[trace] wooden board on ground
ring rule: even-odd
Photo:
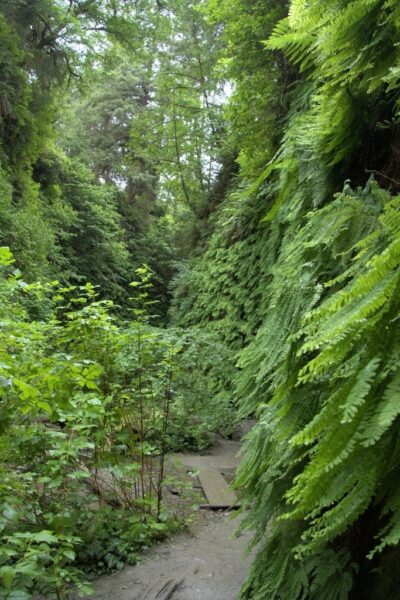
[[[181,586],[184,582],[184,577],[180,577],[168,578],[162,577],[156,581],[146,593],[143,600],[168,600],[172,599],[175,593]]]
[[[207,508],[215,510],[230,509],[239,508],[240,505],[234,492],[229,487],[226,481],[219,471],[211,468],[201,470],[198,476],[201,485],[205,496],[208,502],[208,505],[202,505],[201,508]]]

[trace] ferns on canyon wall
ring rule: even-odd
[[[237,485],[243,492],[244,508],[249,510],[242,527],[255,530],[254,543],[260,543],[251,573],[242,591],[242,599],[321,600],[398,598],[399,581],[395,566],[399,562],[400,520],[399,426],[400,400],[400,230],[399,125],[400,4],[394,0],[292,0],[286,17],[277,22],[271,36],[266,32],[264,67],[280,88],[284,114],[276,107],[276,89],[266,85],[264,101],[276,119],[270,133],[282,130],[280,142],[253,178],[243,166],[238,186],[219,209],[215,232],[202,259],[195,259],[178,281],[175,310],[178,320],[198,322],[224,332],[238,353],[237,393],[242,414],[256,414],[259,422],[247,438]],[[233,21],[231,2],[222,2],[219,9],[228,35]],[[247,50],[245,45],[231,49],[231,60]],[[237,19],[252,18],[236,10]],[[185,287],[185,304],[179,297]],[[280,64],[281,83],[275,67]]]

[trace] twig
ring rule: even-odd
[[[370,170],[371,169],[366,169],[365,172],[370,174],[374,174],[384,178],[390,181],[396,185],[400,186],[400,181],[392,178],[388,176],[381,172],[374,169]]]

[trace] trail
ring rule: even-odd
[[[248,534],[233,537],[238,525],[238,519],[227,512],[214,513],[202,510],[197,520],[186,531],[155,546],[148,552],[141,563],[132,567],[127,567],[113,575],[100,577],[94,584],[95,592],[90,598],[97,600],[236,600],[252,559],[244,556],[249,539]],[[237,465],[237,453],[240,447],[239,442],[221,440],[207,455],[174,455],[173,459],[178,459],[185,468],[215,467],[225,473],[228,479],[233,473]]]

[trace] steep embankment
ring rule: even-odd
[[[228,68],[236,84],[229,110],[233,141],[237,144],[241,176],[218,211],[214,232],[202,257],[192,259],[177,280],[174,318],[183,325],[199,324],[219,330],[238,353],[239,374],[236,391],[243,412],[255,412],[260,419],[248,442],[238,481],[244,488],[250,513],[244,524],[254,530],[262,545],[241,597],[256,600],[267,598],[321,600],[398,598],[398,583],[392,569],[399,559],[399,380],[400,217],[399,134],[399,72],[400,6],[393,0],[291,2],[289,17],[277,23],[261,64],[254,59],[254,69],[238,70],[267,35],[268,27],[260,31],[254,24],[276,19],[274,4],[262,7],[238,1],[215,5],[215,15],[225,26]],[[251,120],[251,108],[244,103],[246,87],[252,102],[254,89],[269,121],[257,119],[264,134],[264,141],[254,137],[253,151],[244,127],[238,135],[237,126]],[[263,169],[256,164],[267,147]]]

